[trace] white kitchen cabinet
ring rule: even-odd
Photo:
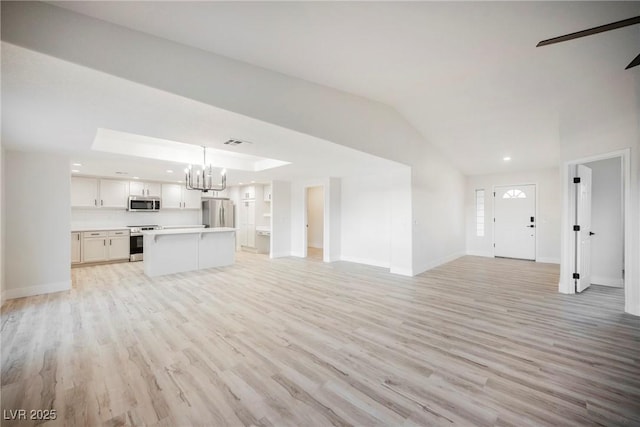
[[[187,190],[183,185],[177,184],[162,184],[162,197],[161,208],[166,209],[201,209],[201,192],[194,190]]]
[[[147,182],[141,181],[129,181],[129,195],[133,196],[154,197],[161,197],[162,194],[161,185],[160,183]]]
[[[81,245],[81,263],[87,263],[103,262],[105,261],[129,259],[130,254],[130,250],[129,246],[130,242],[130,235],[129,230],[114,230],[110,231],[88,231],[80,233],[72,233],[72,240],[74,234],[82,235],[78,241]],[[72,241],[72,250],[73,248],[73,239]],[[74,262],[72,256],[72,263]]]
[[[111,260],[128,259],[130,256],[130,246],[129,231],[110,231],[108,237],[108,259]]]
[[[80,177],[71,177],[71,206],[83,208],[119,208],[126,209],[129,189],[129,184],[127,181],[103,179]]]
[[[81,253],[82,247],[82,241],[80,232],[71,232],[71,264],[77,264],[82,262],[82,257],[81,259],[82,251]]]
[[[96,178],[76,177],[71,177],[71,207],[97,207],[99,202],[98,180]]]
[[[251,200],[255,199],[255,193],[256,195],[255,186],[251,185],[247,186],[241,187],[240,192],[242,201],[243,200]]]
[[[239,239],[240,245],[251,248],[255,248],[255,200],[246,200],[240,202],[239,219],[239,229],[240,227]]]
[[[84,232],[82,242],[82,259],[84,263],[108,261],[107,235],[107,232]]]
[[[126,209],[129,195],[129,183],[126,181],[101,179],[99,188],[100,200],[99,206],[103,208],[119,208]]]
[[[272,187],[271,185],[268,185],[264,186],[264,201],[267,202],[271,202],[272,196]]]
[[[182,185],[178,184],[162,184],[162,194],[161,209],[178,209],[182,208]]]
[[[183,209],[201,209],[201,191],[189,190],[183,187]]]
[[[201,196],[202,196],[202,199],[219,198],[229,198],[229,193],[228,189],[226,189],[222,191],[211,191],[211,190],[206,193],[203,192]]]

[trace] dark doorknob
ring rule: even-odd
[[[529,225],[525,227],[531,228],[535,228],[535,225]]]
[[[591,236],[595,235],[595,233],[590,231],[589,234],[589,236]]]

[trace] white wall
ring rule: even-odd
[[[45,4],[33,3],[3,5],[7,24],[3,28],[3,40],[133,81],[183,96],[401,163],[413,167],[409,179],[402,172],[395,182],[412,186],[408,195],[403,188],[392,207],[399,211],[392,222],[391,271],[403,274],[416,274],[464,253],[464,176],[429,142],[394,109],[380,103],[158,38],[123,28]],[[50,43],[51,34],[55,34],[56,43]]]
[[[272,200],[271,204],[272,220],[271,226],[270,253],[271,258],[291,256],[291,215],[292,209],[291,200],[291,183],[282,181],[272,181]]]
[[[351,177],[343,177],[341,183],[341,256],[342,260],[390,268],[391,262],[392,204],[394,187],[389,174],[380,174],[378,175]]]
[[[342,192],[341,185],[341,179],[337,178],[329,178],[328,183],[328,194],[326,202],[328,205],[325,210],[331,219],[328,230],[324,230],[325,235],[331,243],[330,248],[324,252],[324,257],[327,262],[333,262],[341,259],[341,241],[342,229],[341,196]]]
[[[6,280],[6,298],[14,298],[70,289],[70,188],[69,159],[64,156],[48,153],[5,151],[5,176],[13,178],[5,185],[5,212],[7,225],[5,237],[6,247],[12,249],[5,252]]]
[[[592,204],[591,229],[595,234],[591,239],[591,282],[595,284],[622,287],[623,283],[622,271],[624,267],[623,256],[623,225],[622,194],[622,164],[620,158],[613,158],[584,164],[592,170]]]
[[[176,225],[191,225],[202,224],[202,215],[201,210],[163,210],[159,212],[132,212],[124,210],[114,209],[95,209],[71,208],[71,228],[74,229],[100,227],[115,227],[133,225],[142,225],[155,224],[163,226]]]
[[[5,220],[4,209],[5,185],[6,181],[4,175],[4,162],[5,158],[1,138],[0,139],[0,306],[4,303],[6,290],[5,287],[5,270],[4,266],[5,246]]]
[[[527,172],[469,176],[466,180],[465,202],[467,254],[493,257],[493,187],[503,185],[536,184],[536,207],[537,215],[536,226],[537,230],[536,239],[536,262],[560,263],[560,242],[561,198],[560,173],[558,168],[553,168]],[[485,230],[484,237],[477,237],[476,232],[476,216],[475,193],[477,189],[485,189]]]
[[[324,219],[324,187],[311,187],[307,189],[307,219],[308,223],[307,236],[307,243],[308,247],[323,249]]]
[[[417,161],[413,166],[411,179],[412,197],[411,203],[413,222],[413,264],[412,269],[413,274],[417,274],[464,255],[465,251],[464,196],[465,178],[438,154],[429,150],[427,145],[420,151],[428,151],[422,155],[415,153]],[[392,240],[396,238],[397,231],[393,230]]]

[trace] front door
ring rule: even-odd
[[[494,199],[494,256],[499,257],[504,257],[531,260],[535,260],[536,219],[535,208],[535,185],[522,185],[518,186],[501,186],[495,188]]]

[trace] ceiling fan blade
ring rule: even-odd
[[[627,19],[596,27],[576,32],[553,38],[541,41],[535,47],[539,47],[561,42],[583,37],[628,26],[640,23],[640,16]]]
[[[625,69],[629,69],[637,66],[640,65],[640,54],[637,56],[636,56],[634,60],[630,63],[629,64]]]

